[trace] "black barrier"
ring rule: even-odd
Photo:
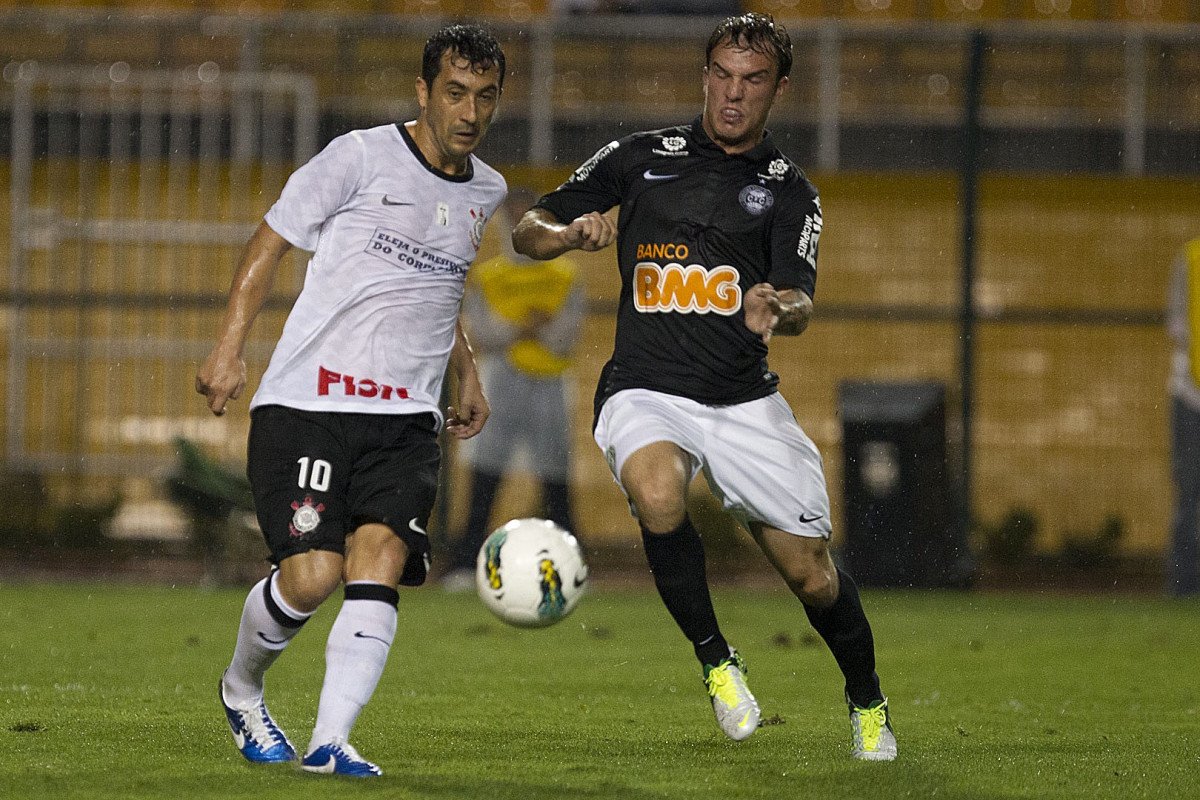
[[[874,382],[843,382],[839,390],[839,406],[843,424],[845,536],[840,558],[860,585],[880,587],[967,587],[974,569],[964,535],[959,534],[954,512],[955,497],[947,463],[946,423],[946,390],[937,382],[886,383]]]

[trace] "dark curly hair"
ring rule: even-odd
[[[771,15],[752,12],[727,18],[717,26],[709,38],[705,53],[705,65],[710,64],[712,51],[723,44],[749,49],[767,56],[776,62],[778,69],[776,80],[789,76],[793,61],[792,44],[786,28],[775,21]]]
[[[491,32],[479,25],[459,23],[446,26],[434,33],[426,42],[423,53],[421,77],[430,88],[440,71],[442,55],[449,51],[469,61],[473,70],[484,71],[496,65],[499,70],[499,84],[502,89],[506,70],[505,56],[498,42]]]

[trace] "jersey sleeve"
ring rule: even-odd
[[[542,197],[534,206],[550,211],[561,222],[569,222],[582,215],[594,211],[605,212],[620,203],[624,190],[620,164],[628,143],[623,140],[611,142],[600,149],[587,161],[577,168],[567,181],[552,192]]]
[[[362,175],[363,161],[363,143],[354,132],[334,139],[320,152],[290,176],[279,198],[266,215],[265,220],[269,226],[295,247],[311,252],[315,250],[322,225],[352,198],[358,187]]]
[[[823,224],[820,200],[815,188],[806,181],[799,181],[786,189],[773,225],[771,235],[771,264],[767,280],[778,290],[799,289],[814,298],[817,267],[818,243]]]

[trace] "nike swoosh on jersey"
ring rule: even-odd
[[[648,169],[643,172],[643,178],[649,181],[674,179],[680,176],[677,174],[661,175],[655,174],[652,170]]]
[[[584,585],[587,581],[587,575],[581,577],[578,575],[576,575],[573,580],[575,588],[578,588]]]
[[[421,526],[417,524],[417,518],[413,517],[408,524],[409,529],[423,536],[428,536],[427,532]]]
[[[408,206],[415,204],[411,202],[393,200],[386,195],[384,195],[382,199],[383,205],[392,206]]]
[[[798,517],[800,523],[805,524],[809,523],[814,522],[821,519],[824,515],[817,515],[810,517],[803,514]]]

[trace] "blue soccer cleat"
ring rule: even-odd
[[[296,760],[296,752],[284,733],[274,722],[262,700],[254,707],[247,709],[236,709],[229,706],[224,699],[223,678],[218,683],[219,696],[236,745],[243,756],[252,763],[284,763]]]
[[[382,776],[382,770],[376,765],[362,758],[352,746],[343,741],[335,741],[320,746],[305,755],[301,763],[303,770],[315,773],[333,774],[360,777]]]

